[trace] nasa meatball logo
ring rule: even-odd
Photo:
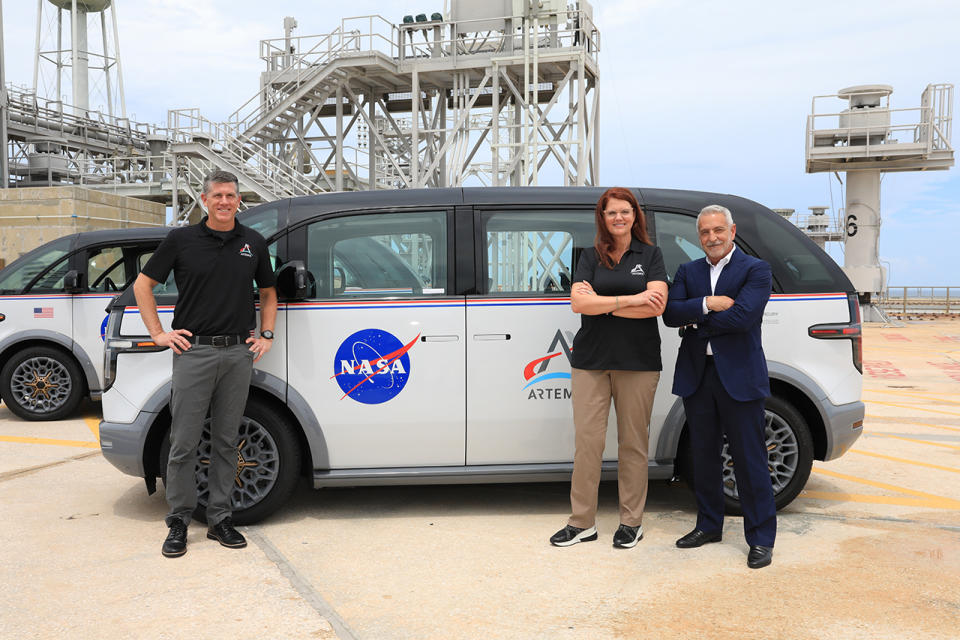
[[[419,334],[406,344],[389,332],[379,329],[366,329],[354,333],[342,342],[334,356],[334,376],[343,393],[341,400],[347,397],[364,404],[380,404],[395,398],[407,384],[411,371],[409,352],[419,338]]]

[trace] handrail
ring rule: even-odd
[[[168,112],[168,128],[176,134],[186,137],[186,141],[198,143],[223,156],[248,172],[248,176],[281,197],[307,194],[314,192],[311,183],[304,175],[259,144],[244,134],[235,132],[225,123],[216,123],[202,116],[197,108],[173,110]],[[210,141],[205,143],[204,137]]]
[[[952,124],[952,98],[953,84],[928,84],[921,97],[922,106],[896,109],[889,107],[889,96],[885,97],[887,106],[861,110],[846,109],[838,112],[816,113],[817,100],[825,98],[845,98],[836,94],[813,97],[812,112],[807,116],[806,131],[806,148],[808,155],[813,148],[823,149],[831,147],[816,147],[815,138],[817,133],[834,134],[835,141],[845,141],[848,146],[853,138],[863,138],[867,147],[894,143],[925,144],[927,153],[945,151],[952,151],[950,140]],[[889,118],[888,122],[840,126],[840,118],[849,118],[853,123],[860,119],[875,119],[884,115]],[[908,134],[907,140],[898,140],[895,134]],[[904,114],[919,113],[917,117],[899,118]],[[826,119],[835,119],[830,125],[825,126],[821,124]],[[870,141],[877,136],[882,136],[882,142]],[[841,131],[847,135],[841,136]]]
[[[269,83],[228,116],[227,120],[237,132],[246,131],[278,103],[277,96],[286,96],[322,70],[327,65],[347,52],[360,52],[364,39],[368,41],[369,51],[381,50],[374,45],[386,43],[385,52],[395,59],[398,46],[396,37],[397,28],[379,14],[342,19],[340,26],[330,34],[261,40],[261,58],[267,62],[268,71],[282,71],[285,78],[289,73],[293,76],[280,88],[272,88]],[[352,22],[367,19],[368,25],[366,32],[349,28]],[[375,19],[390,31],[390,38],[374,29]],[[293,52],[285,50],[288,42],[295,43]],[[282,67],[277,65],[278,59],[284,63]],[[304,51],[305,44],[310,46]],[[276,42],[283,42],[279,47]]]
[[[960,286],[888,286],[885,291],[881,292],[878,302],[885,310],[905,314],[909,312],[928,314],[948,314],[960,312]],[[892,295],[891,292],[899,292],[901,295]]]

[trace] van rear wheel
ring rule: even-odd
[[[0,372],[0,395],[13,413],[23,419],[33,421],[49,421],[62,419],[75,411],[82,399],[85,386],[80,369],[71,356],[56,348],[44,346],[32,346],[21,350],[10,357]]]
[[[237,525],[251,524],[264,519],[281,507],[291,495],[295,487],[301,463],[301,454],[294,428],[288,419],[264,402],[251,397],[248,402],[241,422],[237,448],[237,464],[232,493],[232,521]],[[202,434],[198,449],[196,476],[198,491],[198,505],[192,517],[206,523],[206,507],[209,494],[208,477],[210,454],[209,418]],[[169,436],[163,439],[160,455],[161,476],[166,483],[166,463],[169,453]]]

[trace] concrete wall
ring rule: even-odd
[[[44,187],[0,189],[0,259],[5,266],[24,253],[48,241],[73,233],[103,229],[164,225],[166,217],[166,207],[162,204],[74,186]]]

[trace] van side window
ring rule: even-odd
[[[37,252],[14,268],[5,270],[4,276],[0,283],[0,292],[10,294],[19,294],[29,285],[31,290],[35,292],[42,290],[63,290],[63,277],[68,269],[67,254],[70,248],[71,237],[64,237]],[[42,277],[38,278],[43,271],[47,271]]]
[[[103,292],[116,292],[122,289],[128,281],[125,265],[124,248],[115,246],[90,250],[87,256],[87,279],[90,291]]]
[[[656,212],[655,217],[656,238],[655,243],[661,250],[668,279],[671,284],[678,268],[681,264],[704,257],[704,253],[700,245],[696,223],[696,216],[676,213]]]
[[[445,295],[447,279],[447,212],[398,213],[346,216],[312,223],[307,230],[307,268],[315,283],[317,296],[338,298]]]
[[[581,251],[594,243],[594,213],[590,211],[515,211],[511,212],[484,212],[481,217],[485,249],[483,253],[485,280],[483,292],[490,295],[544,293],[569,294],[572,276]]]
[[[766,258],[770,264],[775,282],[786,292],[807,292],[838,291],[838,282],[827,265],[834,261],[821,249],[812,247],[801,231],[788,222],[773,216],[758,215],[755,220],[756,228],[756,242],[751,235],[751,245]]]

